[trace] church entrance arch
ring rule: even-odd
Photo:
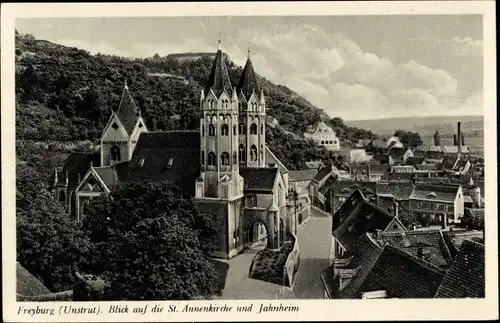
[[[268,247],[268,229],[266,225],[262,220],[258,219],[254,219],[248,223],[246,230],[247,230],[247,238],[248,236],[247,247],[250,249],[255,249],[260,250],[264,249]]]

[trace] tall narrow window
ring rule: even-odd
[[[222,126],[221,124],[221,135],[224,136],[228,136],[229,134],[229,128],[227,124],[223,124]]]
[[[242,144],[240,144],[239,147],[239,161],[241,162],[245,162],[246,158],[245,146]]]
[[[209,152],[208,155],[208,166],[216,166],[216,157],[215,153],[211,152]]]
[[[64,191],[60,191],[59,201],[61,202],[65,202],[66,200],[66,195]]]
[[[257,147],[254,145],[252,145],[250,149],[250,160],[252,161],[256,161],[257,159]]]
[[[224,151],[221,155],[221,165],[226,166],[228,166],[230,163],[230,157],[229,153],[225,152]]]
[[[250,134],[257,135],[257,125],[254,123],[252,123],[250,127]]]
[[[206,136],[205,135],[205,129],[203,123],[202,125],[202,137]]]
[[[264,127],[262,123],[260,127],[261,133],[261,135],[263,135],[264,129]]]
[[[209,136],[215,136],[215,128],[213,124],[211,124],[209,125],[209,129],[208,133],[209,131]]]
[[[245,134],[246,134],[246,129],[245,124],[241,123],[239,125],[239,133],[240,135]]]
[[[201,154],[201,165],[204,165],[205,163],[205,158],[204,151],[202,151]]]
[[[233,164],[236,164],[237,162],[237,153],[235,152],[233,152]]]
[[[110,151],[111,155],[111,160],[114,161],[120,161],[121,156],[120,155],[120,148],[117,146],[113,146]]]
[[[233,125],[233,135],[236,136],[236,131],[237,129],[236,125]]]

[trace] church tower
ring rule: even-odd
[[[129,91],[126,81],[117,112],[113,111],[109,121],[103,132],[101,139],[101,166],[111,166],[118,163],[131,160],[131,158],[139,137],[142,132],[148,132],[146,126],[141,114],[140,110],[135,103]]]
[[[263,91],[259,86],[252,64],[250,57],[250,49],[247,60],[237,87],[238,96],[239,122],[239,143],[238,147],[239,153],[239,162],[241,166],[250,167],[266,167],[265,156],[265,151],[266,145],[265,141],[266,113],[266,105]]]
[[[239,175],[238,138],[238,100],[236,89],[232,87],[227,67],[225,63],[225,57],[221,49],[219,39],[219,46],[206,87],[202,92],[200,98],[200,154],[201,174],[196,185],[196,196],[231,200],[243,196],[243,178]]]

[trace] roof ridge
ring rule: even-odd
[[[384,249],[388,249],[389,251],[397,253],[397,254],[406,258],[409,260],[413,261],[415,263],[420,265],[425,268],[430,270],[436,273],[443,274],[446,272],[446,271],[422,259],[415,257],[410,254],[390,245],[390,244],[386,243],[384,246]]]

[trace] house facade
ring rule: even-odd
[[[424,184],[417,184],[409,198],[410,202],[410,208],[415,218],[446,225],[450,223],[459,223],[464,214],[464,197],[462,187],[461,185],[446,185]]]
[[[333,129],[327,125],[323,121],[319,121],[312,125],[307,128],[304,134],[304,138],[313,140],[313,141],[331,151],[336,151],[340,150],[340,142],[335,133]]]

